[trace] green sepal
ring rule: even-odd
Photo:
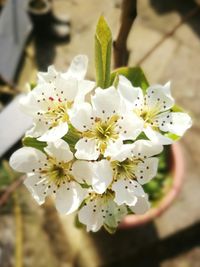
[[[149,140],[149,139],[144,132],[142,132],[137,136],[136,141],[139,140]]]
[[[82,188],[87,189],[92,187],[86,183],[82,183],[80,184]]]
[[[173,141],[177,141],[182,137],[175,134],[169,132],[167,133],[166,133],[163,135],[173,140]]]
[[[105,230],[109,233],[111,234],[115,234],[117,229],[118,228],[113,228],[109,226],[106,224],[103,225]]]
[[[43,152],[44,152],[44,148],[48,145],[46,144],[48,143],[39,141],[35,138],[33,137],[24,137],[22,140],[23,145],[26,146],[35,148]]]
[[[111,79],[110,81],[112,85],[115,80],[116,75],[122,75],[126,77],[132,84],[135,87],[140,87],[145,92],[146,90],[149,86],[149,84],[142,69],[139,67],[124,67],[117,69],[111,73]]]
[[[85,225],[80,222],[78,216],[78,214],[76,214],[74,220],[74,226],[79,229],[85,228]]]
[[[75,149],[75,145],[77,142],[81,137],[80,133],[70,124],[69,123],[69,128],[67,133],[62,139],[69,144],[70,149],[74,154],[76,150]]]
[[[184,111],[180,106],[176,105],[174,105],[171,109],[172,112],[184,112]]]
[[[110,82],[110,72],[111,58],[112,40],[112,36],[111,31],[108,25],[103,16],[101,16],[97,24],[95,36],[95,58],[96,76],[97,86],[101,87],[102,88],[106,88],[109,86]]]
[[[132,210],[131,210],[129,206],[125,206],[127,207],[128,214],[127,212],[128,215],[133,215],[134,214]]]
[[[31,92],[37,85],[37,83],[36,82],[32,82],[28,85],[30,85]]]
[[[144,132],[141,132],[138,136],[134,141],[132,140],[126,140],[122,142],[125,144],[131,144],[138,140],[149,140],[149,139]]]

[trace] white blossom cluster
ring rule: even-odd
[[[66,73],[58,73],[53,66],[48,67],[48,73],[39,73],[37,86],[20,100],[21,109],[33,118],[33,127],[25,134],[47,144],[42,150],[26,146],[18,150],[11,156],[10,164],[16,171],[28,173],[25,184],[37,202],[43,204],[47,196],[54,195],[56,208],[61,214],[69,214],[77,210],[79,222],[86,225],[87,231],[98,231],[103,225],[113,229],[117,227],[121,220],[129,213],[141,214],[146,212],[150,206],[147,195],[144,191],[142,185],[150,181],[157,174],[158,160],[155,156],[161,152],[164,145],[174,143],[165,133],[170,133],[180,136],[191,126],[191,118],[185,113],[171,111],[174,104],[170,91],[170,83],[163,85],[154,85],[149,87],[144,94],[141,88],[132,86],[131,82],[123,76],[119,76],[118,85],[104,89],[96,87],[95,82],[84,79],[86,72],[88,61],[86,56],[80,55],[75,57]],[[142,134],[146,136],[146,140],[137,137]],[[69,140],[69,136],[74,140],[73,147]]]

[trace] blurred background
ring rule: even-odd
[[[130,267],[200,267],[200,141],[199,136],[200,126],[200,1],[190,0],[137,0],[137,14],[134,6],[136,1],[107,0],[36,0],[32,1],[24,0],[0,0],[0,160],[0,267],[66,267],[70,266],[85,267]],[[101,14],[105,16],[112,30],[116,53],[115,67],[127,64],[131,66],[140,65],[151,83],[164,83],[171,79],[172,85],[172,92],[177,101],[185,110],[189,111],[193,118],[193,126],[181,141],[183,155],[185,160],[184,183],[180,194],[172,206],[160,217],[153,222],[140,227],[125,230],[119,229],[115,235],[109,235],[103,230],[95,234],[74,228],[73,216],[60,217],[50,200],[39,208],[22,184],[22,179],[10,169],[7,161],[13,151],[21,145],[21,139],[26,129],[30,127],[31,120],[19,112],[17,101],[20,94],[26,91],[26,83],[36,81],[36,74],[38,70],[45,71],[50,64],[54,64],[58,70],[66,70],[73,57],[78,54],[85,54],[89,56],[88,79],[94,79],[94,36],[95,28],[98,18]],[[130,31],[127,43],[127,49],[124,48],[127,32],[127,26]],[[120,48],[125,56],[118,58],[117,53],[121,53]],[[127,25],[124,31],[123,22]]]

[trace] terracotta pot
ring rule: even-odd
[[[182,153],[180,145],[177,143],[171,146],[171,170],[173,177],[173,181],[171,189],[169,191],[156,207],[152,208],[146,213],[143,215],[130,215],[126,216],[124,220],[122,222],[119,227],[122,228],[129,228],[139,226],[149,222],[158,217],[169,208],[172,203],[177,196],[181,188],[183,182],[184,166],[184,162]]]

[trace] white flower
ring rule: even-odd
[[[86,227],[87,231],[91,231],[95,232],[97,231],[104,225],[112,229],[115,229],[127,213],[127,209],[125,205],[118,206],[113,200],[113,197],[107,192],[106,194],[100,195],[94,193],[90,195],[88,199],[86,199],[84,206],[79,210],[78,215],[79,220],[81,223],[86,225]]]
[[[77,56],[73,61],[67,73],[63,74],[56,72],[53,66],[49,67],[47,74],[39,74],[39,83],[29,94],[21,99],[20,103],[23,111],[34,118],[34,125],[32,129],[27,132],[27,134],[36,137],[41,141],[54,141],[63,137],[68,131],[69,115],[70,109],[84,101],[85,95],[94,88],[94,82],[86,80],[83,80],[87,66],[87,58],[84,56]]]
[[[68,144],[62,140],[58,140],[53,143],[48,143],[48,146],[44,149],[47,155],[38,150],[34,148],[28,147],[24,147],[18,150],[11,156],[10,160],[10,164],[12,168],[20,172],[26,172],[28,177],[26,179],[24,183],[32,194],[36,201],[40,204],[44,203],[45,197],[54,193],[56,196],[56,201],[55,199],[56,207],[59,212],[67,214],[71,213],[77,209],[80,205],[87,193],[87,190],[82,188],[80,184],[77,182],[76,177],[72,171],[73,165],[73,155],[69,148]]]
[[[150,141],[144,140],[139,140],[134,143],[129,145],[118,144],[118,150],[108,151],[107,150],[107,154],[110,158],[113,169],[114,175],[113,182],[111,188],[115,193],[114,201],[119,205],[125,204],[129,206],[136,213],[141,213],[146,212],[149,207],[148,198],[143,189],[141,185],[142,185],[150,181],[156,175],[157,171],[158,163],[158,159],[152,156],[156,155],[162,151],[162,146],[158,144],[155,144]]]
[[[129,107],[130,110],[132,110],[139,116],[143,119],[144,123],[144,127],[143,131],[149,139],[155,142],[158,142],[164,145],[171,144],[173,140],[163,135],[162,132],[169,132],[181,136],[184,134],[187,129],[191,127],[192,123],[190,116],[188,114],[181,112],[172,112],[171,109],[174,105],[174,100],[171,95],[169,82],[164,85],[154,85],[149,87],[146,92],[146,95],[143,95],[142,89],[138,87],[133,87],[128,79],[120,75],[119,80],[118,89],[120,94],[122,98]]]
[[[70,79],[83,80],[86,74],[88,64],[88,60],[87,56],[83,55],[79,55],[75,57],[74,57],[67,72],[66,73],[62,73],[62,76],[66,79]],[[59,74],[56,70],[54,66],[52,65],[53,66],[49,66],[48,69],[47,73],[45,72],[39,72],[38,75],[38,82],[41,83],[46,82],[50,83],[54,83]]]
[[[53,83],[55,81],[59,74],[57,70],[56,70],[54,65],[52,65],[48,67],[47,72],[40,72],[37,74],[38,78],[38,83]]]
[[[120,140],[135,139],[141,131],[143,127],[143,122],[137,115],[132,112],[127,112],[124,106],[121,102],[121,99],[117,91],[114,87],[110,87],[106,89],[96,88],[95,93],[91,98],[91,104],[87,103],[83,103],[79,108],[72,110],[70,117],[71,122],[74,127],[81,132],[83,137],[77,143],[75,147],[77,151],[75,155],[78,159],[95,160],[99,157],[100,154],[104,154],[105,150],[114,142],[116,142],[119,138]]]
[[[112,168],[109,161],[102,159],[102,160],[95,162],[90,162],[81,160],[77,160],[73,165],[72,170],[77,180],[81,183],[86,183],[87,185],[91,185],[93,191],[97,193],[97,194],[101,194],[105,192],[111,183],[113,178],[113,173]]]
[[[146,194],[141,186],[151,180],[157,174],[158,159],[153,157],[155,155],[162,151],[162,146],[158,144],[154,144],[150,141],[139,140],[132,144],[124,145],[119,139],[114,146],[110,146],[110,150],[106,151],[107,156],[110,160],[103,159],[97,162],[89,162],[81,160],[76,161],[73,166],[73,172],[80,183],[85,183],[93,189],[85,201],[85,205],[81,208],[78,214],[80,222],[87,226],[87,231],[98,231],[102,225],[106,225],[112,228],[116,228],[118,224],[126,213],[126,206],[136,214],[144,214],[150,207],[147,194]]]
[[[91,187],[91,191],[88,196],[85,200],[84,205],[78,213],[79,218],[80,222],[87,226],[87,231],[98,231],[102,225],[112,228],[116,228],[119,223],[123,217],[127,214],[127,210],[125,205],[117,205],[113,200],[113,192],[109,189],[111,184],[113,180],[113,171],[110,162],[105,159],[103,159],[97,162],[91,162],[79,160],[74,163],[72,168],[73,172],[77,179],[81,183],[85,183]]]

